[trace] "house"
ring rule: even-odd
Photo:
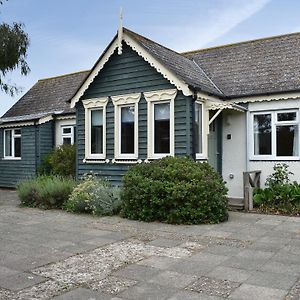
[[[64,109],[73,109],[76,113],[77,173],[79,177],[89,171],[93,171],[119,185],[123,176],[130,165],[143,162],[148,162],[168,155],[189,156],[200,162],[207,160],[223,177],[227,183],[230,198],[243,198],[243,171],[262,170],[262,183],[272,171],[274,163],[283,161],[289,164],[295,180],[300,180],[299,142],[300,74],[300,33],[290,34],[182,53],[178,53],[131,31],[122,27],[90,71],[82,74],[82,78],[71,87],[54,89],[58,97],[60,91],[73,90],[73,94],[61,95],[60,100],[70,102]],[[0,135],[5,135],[5,127],[17,131],[13,136],[18,136],[18,129],[36,128],[36,165],[46,151],[42,152],[41,127],[58,122],[62,113],[52,112],[57,110],[53,104],[50,122],[35,121],[34,125],[21,126],[6,119],[13,116],[5,114],[2,120]],[[0,185],[7,184],[6,170],[11,170],[14,161],[6,160],[4,154],[0,152],[2,158]],[[27,165],[27,154],[35,150],[26,150],[26,141],[21,136],[23,165]],[[15,177],[21,169],[14,169]],[[43,92],[36,97],[43,99]],[[38,113],[34,108],[31,113]],[[16,105],[21,104],[22,98]],[[3,173],[2,166],[6,166]]]
[[[88,74],[88,71],[76,73],[47,79],[40,80],[14,105],[6,112],[0,120],[0,187],[15,187],[20,180],[35,176],[43,157],[51,151],[56,146],[66,143],[73,144],[75,141],[76,117],[75,112],[66,101],[71,98],[76,90]]]

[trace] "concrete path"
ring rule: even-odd
[[[115,217],[95,218],[90,216],[76,215],[54,210],[48,211],[18,207],[15,192],[0,190],[0,299],[160,299],[239,299],[300,299],[300,218],[237,213],[231,213],[229,221],[218,225],[182,226],[131,221]]]

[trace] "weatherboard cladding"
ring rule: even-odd
[[[165,78],[139,56],[128,46],[124,45],[123,50],[123,54],[119,56],[115,51],[100,73],[83,95],[82,99],[86,99],[107,96],[119,95],[124,94],[174,88]],[[106,177],[115,184],[119,185],[123,176],[128,168],[128,164],[83,163],[85,152],[85,132],[84,127],[85,119],[84,109],[82,103],[78,102],[76,106],[77,112],[77,145],[78,149],[77,164],[77,171],[79,177],[88,172],[92,171],[97,173],[101,176]],[[192,101],[191,97],[186,97],[180,92],[178,92],[175,102],[175,155],[191,155],[190,145],[191,131],[191,105]],[[139,159],[147,159],[147,103],[142,94],[139,104]],[[106,155],[111,161],[114,157],[114,107],[111,98],[107,105],[106,142],[107,148]]]
[[[0,159],[0,187],[15,187],[17,183],[21,180],[35,176],[36,172],[36,163],[35,130],[35,126],[27,126],[21,128],[21,136],[22,134],[21,142],[22,160],[10,160]],[[3,152],[4,150],[3,144],[4,140],[4,129],[0,129],[0,157],[3,158],[4,154]]]

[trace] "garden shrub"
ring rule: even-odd
[[[266,180],[265,184],[266,188],[262,189],[255,189],[253,198],[254,202],[254,207],[263,212],[270,212],[287,214],[296,215],[300,215],[300,185],[296,182],[290,182],[289,176],[294,174],[288,170],[288,164],[279,163],[274,165],[273,169],[274,171]]]
[[[95,215],[112,215],[118,213],[120,209],[120,193],[118,187],[113,187],[108,181],[98,178],[91,174],[85,176],[83,180],[73,191],[68,200],[64,205],[64,209],[68,211],[82,213],[91,213]]]
[[[76,146],[74,145],[65,144],[54,149],[48,154],[44,157],[42,162],[38,170],[40,175],[57,175],[67,177],[71,177],[75,178],[76,172]]]
[[[60,177],[61,176],[40,176],[35,179],[31,179],[25,180],[19,183],[17,187],[17,193],[22,205],[33,207],[38,207],[47,209],[50,208],[61,208],[63,204],[68,198],[72,191],[76,183],[73,179]]]
[[[183,224],[218,223],[228,219],[227,202],[227,189],[224,182],[221,178],[208,163],[197,163],[189,158],[168,157],[149,163],[144,163],[131,167],[123,179],[123,188],[121,193],[122,205],[121,213],[125,218],[147,221],[158,221],[170,223]]]

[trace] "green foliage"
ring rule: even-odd
[[[11,85],[3,81],[3,79],[7,74],[9,72],[19,69],[22,75],[27,75],[30,70],[28,65],[26,61],[27,55],[27,51],[30,43],[28,35],[24,32],[24,25],[20,23],[14,23],[11,25],[5,23],[1,23],[0,26],[0,89],[9,94],[14,95],[19,89],[15,85]],[[0,1],[0,6],[4,2]]]
[[[57,176],[40,176],[35,179],[31,179],[25,180],[19,183],[17,187],[17,193],[22,205],[33,207],[38,207],[47,209],[52,208],[60,208],[63,204],[68,198],[76,184],[74,180]]]
[[[40,175],[55,175],[67,177],[70,176],[75,178],[76,174],[76,145],[71,145],[66,144],[56,148],[50,153],[44,157],[42,163],[39,167],[38,171]]]
[[[276,187],[276,186],[289,184],[290,181],[289,176],[294,174],[288,170],[288,165],[284,163],[276,163],[273,168],[274,172],[270,175],[267,177],[265,185],[270,188]]]
[[[144,163],[131,167],[123,179],[124,186],[121,193],[122,205],[121,213],[125,218],[147,221],[158,221],[170,223],[183,224],[218,223],[227,220],[228,216],[226,195],[227,189],[224,182],[208,163],[197,163],[189,158],[168,157],[154,161],[148,164]]]
[[[91,174],[85,176],[83,180],[73,191],[68,200],[64,205],[64,209],[68,211],[82,213],[91,213],[94,215],[113,215],[119,212],[121,203],[120,197],[119,188],[113,186],[107,181],[98,178]]]
[[[274,165],[273,169],[274,171],[266,180],[266,189],[255,189],[253,198],[254,202],[254,206],[263,212],[270,212],[287,214],[296,215],[300,215],[300,185],[296,182],[291,183],[288,176],[292,174],[288,169],[288,165],[279,163]]]

